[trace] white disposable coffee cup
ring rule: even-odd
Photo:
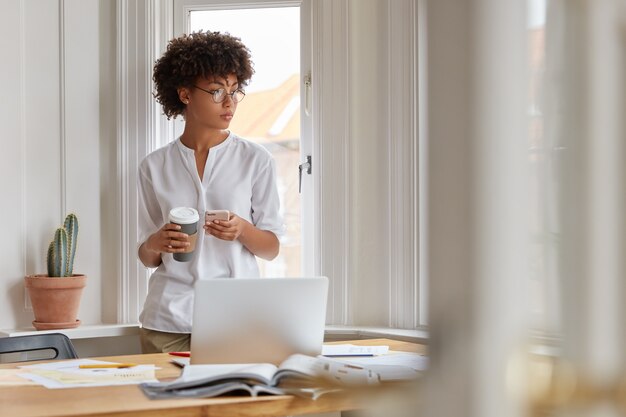
[[[187,207],[177,207],[169,211],[169,222],[180,225],[181,227],[180,231],[189,235],[189,241],[190,245],[181,253],[174,253],[174,259],[181,262],[187,262],[192,260],[196,244],[198,234],[197,233],[197,227],[199,219],[199,213],[195,208]]]

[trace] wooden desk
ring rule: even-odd
[[[362,408],[362,404],[357,399],[346,396],[323,396],[316,401],[292,396],[234,397],[222,397],[207,399],[184,399],[148,400],[136,385],[63,389],[52,390],[39,386],[0,387],[0,415],[8,417],[88,417],[103,416],[132,417],[207,417],[216,416],[227,417],[282,416],[350,410]],[[170,363],[171,357],[165,353],[94,358],[103,360],[144,364],[154,364],[163,369],[157,370],[157,379],[176,378],[180,373],[180,368]],[[389,345],[391,350],[425,353],[425,346],[385,339],[373,339],[338,343],[352,343],[362,345]],[[14,368],[19,364],[2,364],[0,368]]]

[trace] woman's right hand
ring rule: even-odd
[[[185,251],[190,244],[188,235],[179,231],[182,226],[172,223],[167,223],[160,229],[149,237],[145,243],[146,249],[155,253],[181,253]]]

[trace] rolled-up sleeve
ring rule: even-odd
[[[156,196],[152,182],[145,171],[145,165],[140,167],[137,180],[138,192],[138,223],[137,250],[141,244],[147,240],[149,236],[157,231],[164,223],[162,218],[160,206]]]
[[[280,210],[280,201],[276,181],[276,170],[274,160],[270,158],[265,168],[260,171],[254,182],[252,190],[251,207],[252,211],[251,216],[253,224],[259,229],[270,231],[279,238],[283,236],[285,232],[285,225]]]

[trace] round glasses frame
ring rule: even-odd
[[[242,101],[245,96],[245,91],[238,89],[230,93],[226,93],[226,90],[222,88],[214,90],[208,90],[203,88],[196,85],[192,86],[207,93],[211,95],[214,102],[218,104],[224,102],[227,96],[230,96],[234,103],[238,103]]]

